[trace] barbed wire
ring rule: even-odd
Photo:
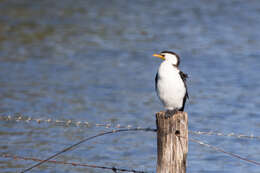
[[[144,171],[140,171],[133,169],[119,168],[113,167],[103,166],[91,164],[82,163],[70,162],[66,162],[54,160],[49,160],[45,162],[57,164],[61,164],[75,166],[85,167],[96,168],[102,169],[111,170],[114,172],[119,172],[117,171],[124,172],[142,173],[149,173]],[[24,160],[28,161],[28,160],[37,162],[41,162],[44,160],[32,157],[24,157],[15,155],[5,154],[4,154],[0,156],[4,158],[10,158],[16,160]]]
[[[121,132],[138,131],[144,131],[149,132],[147,131],[154,132],[156,131],[156,129],[148,128],[133,128],[131,129],[120,129],[104,132],[99,133],[93,136],[91,136],[81,140],[78,142],[72,145],[71,145],[47,158],[48,159],[43,160],[40,162],[22,171],[21,173],[23,173],[27,172],[32,169],[39,166],[44,163],[48,161],[61,154],[73,149],[74,148],[79,145],[85,142],[95,138],[98,137],[110,134]]]
[[[207,131],[209,132],[197,131],[189,131],[190,134],[197,135],[206,135],[213,136],[211,135],[218,136],[232,137],[241,138],[256,139],[260,140],[260,136],[256,136],[252,134],[250,135],[238,134],[232,133],[234,132],[226,134],[221,132]]]
[[[157,130],[158,129],[150,128],[133,128],[129,129],[120,129],[104,132],[102,132],[90,137],[88,137],[66,148],[59,152],[36,164],[28,168],[21,172],[22,173],[24,173],[46,162],[63,153],[68,151],[85,142],[89,140],[93,139],[97,137],[120,132],[139,131],[144,131],[148,132],[148,131],[152,132],[156,132]],[[219,148],[196,139],[190,138],[190,141],[194,142],[212,149],[216,151],[221,152],[230,156],[246,161],[252,163],[256,165],[260,165],[260,162],[248,159],[237,154],[231,153],[233,152],[228,152],[223,149]]]
[[[0,121],[10,121],[15,122],[36,123],[40,124],[43,123],[47,123],[59,126],[64,126],[83,127],[91,127],[96,126],[96,127],[115,128],[130,128],[133,126],[131,125],[123,126],[119,124],[115,125],[113,125],[110,123],[105,123],[107,124],[102,123],[98,123],[94,124],[87,121],[83,121],[67,120],[66,119],[60,120],[48,118],[49,119],[39,118],[34,118],[20,115],[19,113],[18,115],[14,116],[9,116],[11,115],[5,116],[0,116]]]
[[[260,162],[259,162],[252,160],[246,158],[234,153],[226,151],[225,150],[209,144],[202,141],[196,139],[190,138],[189,140],[193,142],[197,143],[201,145],[212,149],[216,151],[221,152],[228,155],[232,157],[239,158],[237,159],[243,160],[247,162],[249,162],[256,165],[260,166]]]
[[[26,116],[20,115],[22,114],[18,114],[15,116],[9,116],[11,115],[5,116],[0,116],[0,121],[7,121],[31,123],[39,123],[37,124],[46,123],[53,124],[53,125],[69,127],[69,126],[76,127],[83,127],[87,128],[92,127],[101,127],[114,129],[131,128],[142,128],[140,127],[135,127],[132,125],[110,124],[112,123],[96,123],[96,124],[86,121],[66,120],[67,119],[60,120],[48,118],[49,119],[39,118],[34,118]],[[193,131],[189,130],[189,133],[193,135],[201,135],[218,136],[231,137],[240,138],[255,139],[260,140],[260,136],[256,136],[252,134],[248,135],[242,134],[237,134],[232,132],[226,134],[221,132],[207,131]]]
[[[105,169],[109,169],[115,172],[119,171],[124,172],[128,172],[147,173],[143,171],[139,171],[132,169],[119,168],[111,167],[94,165],[78,163],[69,162],[65,162],[53,160],[50,160],[57,156],[67,151],[68,151],[82,143],[100,136],[119,132],[136,131],[146,131],[156,132],[156,129],[148,128],[135,128],[133,129],[122,129],[109,131],[107,132],[103,132],[98,134],[84,139],[75,144],[72,145],[59,152],[44,160],[38,159],[39,158],[27,157],[17,156],[8,154],[4,154],[0,156],[6,158],[11,158],[15,160],[19,159],[22,160],[30,160],[38,162],[38,163],[28,168],[21,172],[22,173],[26,172],[46,162],[48,162],[58,164],[64,164],[76,166],[83,166],[88,167]],[[226,151],[223,149],[209,144],[197,139],[189,138],[189,140],[193,142],[209,148],[216,151],[221,152],[235,158],[260,166],[260,162],[256,161],[246,158],[234,153]]]

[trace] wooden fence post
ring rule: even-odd
[[[158,112],[156,114],[157,136],[157,173],[186,173],[186,160],[188,149],[188,116],[186,112],[178,112],[169,118],[165,118],[165,112]]]

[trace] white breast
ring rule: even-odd
[[[184,84],[179,74],[179,69],[174,66],[170,63],[166,61],[165,61],[163,62],[162,62],[158,70],[157,92],[157,94],[160,99],[167,110],[179,109],[182,107],[183,101],[184,96],[185,98],[186,89]]]

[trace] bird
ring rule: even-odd
[[[184,109],[186,101],[189,97],[186,82],[187,77],[188,79],[188,75],[182,72],[179,68],[180,61],[180,57],[174,52],[170,51],[162,51],[161,53],[157,54],[153,54],[153,57],[154,56],[163,60],[163,61],[160,65],[156,74],[155,81],[155,87],[157,94],[163,105],[166,110],[166,114],[165,115],[167,119],[179,111],[184,111]]]

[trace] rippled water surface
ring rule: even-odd
[[[154,79],[160,60],[152,57],[152,53],[157,53],[163,50],[173,50],[181,56],[181,69],[189,75],[188,83],[190,99],[187,103],[186,110],[189,114],[189,129],[195,131],[213,131],[260,136],[260,76],[260,2],[256,0],[248,1],[209,1],[205,0],[191,1],[158,1],[146,0],[142,1],[102,0],[97,1],[87,0],[40,1],[30,0],[0,0],[0,116],[21,114],[26,117],[63,120],[86,121],[90,123],[90,128],[68,127],[47,123],[0,121],[0,154],[11,154],[29,157],[45,158],[73,143],[107,129],[103,127],[96,127],[96,124],[126,125],[155,128],[155,113],[163,109],[154,91]],[[83,144],[79,147],[58,157],[57,160],[110,166],[156,172],[156,133],[134,132],[101,137]],[[213,173],[260,173],[259,167],[225,155],[199,145],[190,141],[188,157],[188,172]],[[260,141],[240,138],[190,135],[195,138],[253,160],[260,161]],[[30,172],[104,172],[104,170],[51,164],[45,164]],[[31,161],[13,160],[0,157],[0,172],[18,172],[35,163]]]

